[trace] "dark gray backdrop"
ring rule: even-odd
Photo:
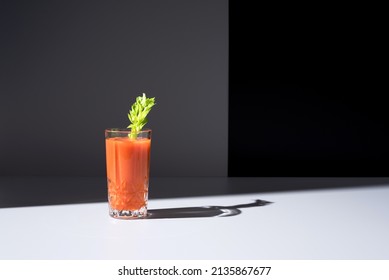
[[[228,28],[228,0],[186,0],[110,1],[72,0],[68,1],[5,1],[1,8],[0,121],[0,175],[105,176],[104,129],[108,127],[124,127],[128,126],[127,113],[136,96],[143,92],[156,97],[157,105],[150,114],[148,127],[153,128],[153,140],[151,176],[227,176]]]

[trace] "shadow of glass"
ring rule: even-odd
[[[183,218],[193,218],[216,217],[226,217],[239,215],[242,211],[238,208],[245,208],[254,207],[265,206],[272,203],[272,202],[261,200],[256,200],[251,203],[243,204],[228,206],[213,206],[191,207],[176,208],[158,209],[152,209],[148,210],[148,215],[146,219],[160,219]]]

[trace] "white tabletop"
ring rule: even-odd
[[[0,209],[0,259],[389,259],[389,186],[370,186],[357,188],[269,193],[261,193],[166,199],[150,199],[149,208],[154,215],[154,219],[132,220],[117,220],[108,216],[107,203],[98,203],[10,208]],[[265,200],[273,203],[265,205],[237,209],[231,206],[242,204],[250,204],[256,200]],[[223,206],[225,212],[230,212],[236,215],[220,217],[213,216],[222,213]]]

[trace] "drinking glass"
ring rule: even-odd
[[[106,157],[109,213],[111,217],[121,219],[143,218],[147,216],[148,193],[149,185],[150,153],[151,145],[151,129],[146,129],[141,131],[136,135],[131,135],[131,129],[115,128],[105,129]]]

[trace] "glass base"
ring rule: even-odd
[[[147,208],[145,207],[143,207],[137,210],[120,210],[112,209],[110,206],[109,211],[109,215],[114,218],[119,219],[134,219],[143,218],[147,217]]]

